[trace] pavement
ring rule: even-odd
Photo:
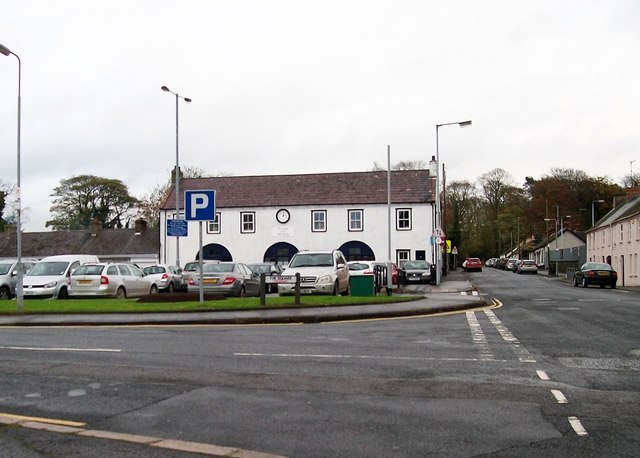
[[[414,301],[363,305],[324,307],[293,307],[289,308],[177,313],[67,314],[33,314],[0,316],[0,326],[88,326],[145,325],[210,325],[314,323],[417,316],[479,308],[487,305],[486,298],[478,294],[473,285],[456,272],[443,277],[440,285],[410,285],[399,290],[394,289],[392,294],[419,295],[424,297]]]

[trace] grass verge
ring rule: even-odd
[[[181,302],[157,302],[147,303],[139,302],[135,299],[103,299],[31,300],[25,299],[23,309],[18,311],[15,300],[0,302],[0,314],[8,315],[25,314],[120,313],[192,312],[242,310],[296,307],[314,307],[360,305],[403,302],[410,301],[422,298],[422,296],[410,296],[394,295],[392,296],[373,296],[369,297],[351,296],[301,296],[301,305],[296,305],[294,296],[271,296],[267,297],[265,306],[261,306],[259,298],[228,298],[221,300]]]

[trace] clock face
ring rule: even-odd
[[[285,209],[281,209],[277,211],[276,216],[277,221],[281,223],[285,223],[289,221],[290,217],[289,211]]]

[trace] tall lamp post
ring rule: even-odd
[[[18,311],[23,309],[23,284],[22,253],[21,214],[21,61],[19,56],[0,43],[0,53],[6,56],[12,55],[16,57],[18,61],[18,85],[17,118],[17,183],[16,196],[17,210],[16,233],[17,248],[16,279],[16,303]]]
[[[162,86],[161,91],[169,92],[175,96],[175,112],[176,144],[175,173],[175,189],[176,211],[175,219],[180,219],[180,190],[179,186],[180,182],[179,155],[179,100],[182,99],[187,103],[191,103],[192,99],[178,95],[179,94],[172,91],[166,86]],[[175,264],[180,268],[179,236],[176,236],[176,260]]]
[[[592,228],[595,224],[595,203],[603,203],[604,201],[603,199],[599,199],[597,200],[593,200],[592,203]]]
[[[432,241],[434,253],[436,269],[436,285],[440,285],[441,279],[441,251],[440,246],[438,243],[438,238],[444,236],[442,229],[440,193],[440,179],[441,171],[439,156],[439,128],[443,126],[453,125],[457,125],[462,128],[467,127],[472,125],[472,120],[466,121],[436,124],[436,163],[437,167],[436,178],[436,208],[434,233],[432,235]]]

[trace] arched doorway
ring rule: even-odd
[[[284,265],[288,264],[293,255],[299,251],[295,246],[289,243],[285,242],[279,242],[272,245],[266,250],[263,258],[263,262],[274,264]]]
[[[351,242],[344,243],[339,249],[345,256],[348,261],[375,261],[375,255],[372,249],[365,243],[358,241],[349,241]]]
[[[220,261],[227,262],[233,261],[233,258],[228,250],[223,246],[219,244],[206,244],[202,249],[203,255],[203,260],[216,260]],[[195,259],[198,260],[199,258],[199,253],[196,253]]]

